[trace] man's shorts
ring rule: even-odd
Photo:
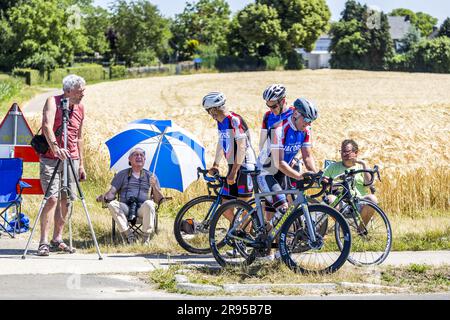
[[[268,192],[281,191],[286,189],[287,181],[287,177],[280,171],[274,175],[266,174],[268,175],[262,174],[257,177],[258,185],[261,193]],[[270,211],[275,212],[275,208],[277,208],[286,203],[287,203],[286,194],[278,194],[270,196],[266,197],[266,199],[272,207],[266,207],[266,211]]]
[[[56,166],[58,159],[50,159],[42,157],[40,159],[40,179],[42,188],[45,193],[50,183],[51,178]],[[62,187],[63,177],[63,161],[61,161],[59,166],[58,171],[51,186],[50,185],[49,195],[52,197],[58,197],[58,190]],[[68,161],[68,186],[71,192],[70,197],[72,201],[76,199],[77,195],[77,189],[75,180],[73,176],[72,171]],[[76,175],[76,179],[78,179],[79,164],[79,160],[72,160],[73,165]],[[67,198],[66,192],[61,192],[61,198]]]
[[[252,197],[253,193],[253,183],[251,175],[241,173],[242,169],[250,170],[254,170],[254,166],[253,168],[252,165],[248,165],[247,167],[241,166],[238,172],[235,184],[229,185],[225,180],[223,191],[223,195],[222,193],[224,199],[234,199],[238,197],[247,198]],[[229,165],[229,169],[227,175],[227,177],[232,168],[232,165]]]

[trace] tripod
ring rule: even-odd
[[[43,199],[29,238],[23,254],[22,259],[26,258],[27,251],[35,230],[38,221],[39,221],[44,208],[49,198],[58,193],[59,195],[64,191],[66,194],[66,200],[69,207],[70,205],[69,222],[69,248],[72,249],[72,230],[71,221],[73,209],[73,204],[70,204],[72,191],[68,184],[68,174],[69,166],[79,194],[77,197],[81,200],[86,216],[93,240],[98,254],[99,260],[103,259],[99,249],[95,234],[88,211],[83,193],[76,175],[72,159],[69,157],[64,160],[58,159],[45,193],[44,199]],[[67,98],[61,100],[61,106],[63,113],[62,122],[62,129],[64,138],[63,143],[64,143],[63,148],[67,148],[67,124],[69,120],[69,99]],[[54,193],[50,194],[50,189],[54,181],[56,175],[61,164],[63,165],[63,182],[61,187]],[[58,201],[60,201],[62,197],[58,196]]]

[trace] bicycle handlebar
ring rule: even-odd
[[[366,184],[367,183],[362,184],[365,186],[369,186],[373,184],[375,178],[375,174],[376,174],[379,181],[381,181],[379,170],[379,168],[376,164],[373,169],[362,169],[354,170],[356,169],[345,170],[345,172],[335,177],[333,180],[342,179],[348,177],[352,177],[360,173],[369,173],[371,177],[370,181]]]
[[[313,198],[317,198],[319,197],[327,191],[325,190],[329,187],[331,190],[331,183],[326,183],[326,182],[322,180],[323,173],[324,172],[320,171],[317,173],[307,173],[303,174],[304,179],[300,181],[300,186],[297,188],[300,190],[306,190],[312,188],[314,185],[316,183],[322,186],[321,190],[317,193],[309,196]]]
[[[222,186],[224,181],[225,181],[225,177],[220,176],[217,172],[212,178],[211,176],[207,176],[207,175],[209,171],[205,169],[205,170],[198,167],[197,170],[197,175],[198,179],[201,173],[203,175],[203,179],[207,181],[207,184],[209,188],[217,189],[221,187]]]

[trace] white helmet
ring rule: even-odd
[[[204,96],[202,103],[202,106],[207,110],[211,108],[218,107],[218,108],[222,107],[225,103],[226,102],[226,98],[224,94],[220,92],[211,92]]]
[[[280,84],[274,84],[265,89],[263,93],[263,99],[266,101],[277,101],[285,97],[286,95],[286,89],[284,85]]]

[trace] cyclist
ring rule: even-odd
[[[257,166],[261,172],[257,179],[261,192],[281,191],[287,188],[286,176],[295,180],[300,180],[303,175],[289,165],[299,152],[305,160],[306,169],[316,173],[315,162],[312,152],[311,129],[311,123],[318,118],[318,113],[317,109],[313,103],[303,98],[297,98],[294,103],[294,110],[292,114],[285,119],[275,123],[267,133],[268,137],[258,157]],[[266,208],[268,222],[272,218],[274,211],[279,211],[281,215],[285,213],[288,207],[286,195],[282,194],[265,198],[273,208]]]
[[[251,145],[250,134],[246,122],[240,115],[228,110],[225,105],[226,101],[225,95],[220,92],[209,92],[203,99],[202,103],[203,107],[217,123],[218,127],[218,140],[216,150],[215,159],[213,165],[209,170],[209,174],[213,175],[219,172],[219,164],[223,154],[228,164],[228,171],[224,188],[223,199],[230,199],[239,198],[245,201],[249,200],[253,192],[253,183],[250,175],[241,173],[242,168],[249,170],[255,170],[256,157],[253,149]],[[225,214],[226,218],[232,221],[233,217],[232,211]]]
[[[324,171],[323,176],[326,177],[333,178],[343,173],[347,170],[353,169],[357,170],[362,169],[368,169],[367,163],[364,161],[358,158],[359,146],[353,139],[346,139],[341,144],[341,161],[330,164]],[[360,174],[355,175],[355,187],[354,191],[356,196],[372,202],[377,203],[377,199],[375,195],[370,193],[369,188],[363,185],[370,183],[371,177],[369,173]],[[361,206],[361,218],[366,225],[370,220],[373,214],[373,209],[368,206]],[[334,196],[329,194],[328,199],[329,203],[331,203],[337,198]]]

